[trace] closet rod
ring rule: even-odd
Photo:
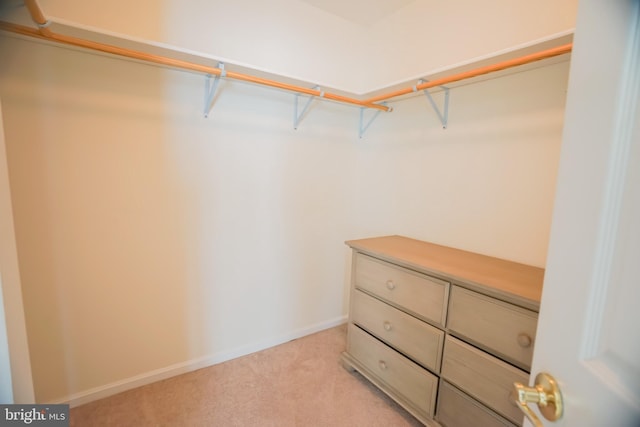
[[[435,87],[444,85],[478,76],[519,66],[571,52],[572,48],[572,43],[563,45],[531,54],[483,67],[478,68],[446,77],[426,82],[410,87],[367,99],[364,101],[370,103],[388,100],[392,98]]]
[[[36,0],[23,0],[38,29],[34,29],[16,24],[0,21],[0,29],[6,31],[60,43],[94,50],[125,57],[203,73],[215,76],[222,76],[234,79],[263,85],[295,92],[312,96],[316,96],[365,108],[370,108],[390,112],[393,108],[383,105],[377,104],[377,102],[388,100],[396,97],[494,72],[569,53],[572,49],[572,43],[567,44],[546,50],[446,77],[426,82],[410,87],[362,100],[347,97],[314,89],[307,88],[231,71],[223,72],[220,68],[202,65],[158,55],[149,54],[133,50],[54,33],[48,27],[50,23],[45,17]]]
[[[186,61],[174,59],[159,55],[155,55],[119,47],[55,33],[48,28],[50,22],[45,17],[36,0],[24,0],[31,17],[38,27],[38,30],[20,25],[0,21],[0,29],[23,35],[94,50],[125,57],[188,70],[200,72],[211,75],[220,76],[295,92],[312,96],[316,96],[361,107],[376,109],[388,112],[392,111],[391,107],[372,103],[335,94],[276,81],[236,72],[230,71],[223,72],[220,68],[202,65]]]

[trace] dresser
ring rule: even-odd
[[[360,373],[426,425],[450,427],[522,426],[523,416],[513,399],[513,382],[528,384],[544,273],[543,269],[400,236],[385,236],[346,242],[353,249],[347,347],[341,358],[345,366]]]

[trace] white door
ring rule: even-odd
[[[546,426],[640,426],[640,46],[640,0],[583,0],[579,5],[571,68],[557,191],[531,381],[540,372],[547,372],[555,377],[560,386],[565,405],[563,417],[554,423],[542,419]]]
[[[0,271],[0,374],[0,404],[12,403],[14,402],[12,381],[10,373],[11,373],[10,357],[8,343],[5,319],[4,304],[2,290],[2,276]]]

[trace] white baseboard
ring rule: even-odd
[[[68,404],[74,407],[158,381],[210,366],[259,351],[330,328],[343,324],[348,320],[346,315],[289,332],[285,334],[256,342],[235,349],[220,352],[176,364],[144,373],[125,379],[77,393],[49,402],[53,404]]]

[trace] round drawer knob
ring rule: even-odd
[[[395,289],[395,285],[392,280],[388,280],[386,283],[386,285],[387,289],[391,290]]]
[[[379,367],[381,370],[385,370],[387,369],[387,365],[385,361],[381,360],[379,362]]]
[[[383,324],[383,326],[386,331],[390,331],[392,328],[392,324],[390,322],[386,321]]]
[[[524,333],[520,333],[519,335],[518,333],[517,341],[519,345],[520,346],[524,348],[529,348],[532,344],[532,339],[528,334]]]

